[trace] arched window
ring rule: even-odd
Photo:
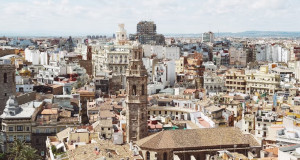
[[[4,83],[7,83],[7,73],[4,73]]]
[[[148,150],[146,153],[146,160],[150,160],[150,152]]]
[[[164,152],[163,156],[163,160],[168,160],[167,153],[168,152]]]
[[[144,88],[145,90],[144,83],[142,86],[142,95],[146,94],[145,93]]]
[[[136,85],[133,85],[132,88],[132,95],[136,95]]]

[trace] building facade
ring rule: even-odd
[[[246,73],[246,93],[249,94],[259,93],[260,94],[267,94],[272,95],[279,89],[280,85],[280,76],[279,74],[269,73],[268,70],[268,66],[261,66],[259,72],[250,72]]]
[[[9,150],[15,140],[18,139],[21,141],[25,141],[26,144],[31,144],[31,140],[32,138],[31,134],[32,128],[31,124],[32,120],[36,117],[38,108],[42,107],[43,102],[32,102],[19,105],[17,100],[16,100],[15,96],[9,96],[11,97],[7,100],[5,108],[3,114],[0,116],[2,119],[1,142],[0,143],[2,152],[9,152]]]
[[[223,92],[225,90],[224,81],[223,77],[218,76],[215,72],[213,72],[207,71],[209,72],[204,72],[203,81],[203,88],[206,89],[206,93],[208,94],[210,93],[214,93]]]
[[[234,65],[242,67],[245,67],[246,66],[248,61],[248,57],[247,50],[244,48],[240,47],[240,48],[235,47],[231,47],[229,48],[230,60],[230,65]]]
[[[137,33],[135,34],[131,34],[129,37],[130,40],[135,40],[136,36],[137,37],[140,43],[143,44],[147,44],[164,45],[165,43],[165,39],[164,35],[156,33],[156,24],[152,21],[140,21],[137,25]]]
[[[208,32],[206,32],[202,34],[202,42],[205,43],[209,42],[212,43],[214,42],[214,33],[210,31]]]
[[[244,70],[235,70],[231,69],[233,70],[228,70],[225,75],[226,76],[225,85],[226,88],[228,93],[230,92],[234,92],[245,93],[246,89],[246,85],[245,74]]]
[[[143,64],[142,59],[142,49],[138,42],[135,42],[132,52],[133,55],[128,68],[126,71],[126,80],[127,78],[126,87],[127,92],[126,103],[126,130],[127,142],[136,141],[141,139],[147,136],[148,132],[147,119],[148,119],[147,112],[147,72]]]
[[[2,114],[5,106],[6,101],[8,100],[9,96],[14,95],[16,92],[15,75],[15,66],[10,64],[10,61],[9,63],[5,63],[4,61],[1,62],[0,60],[0,88],[1,92],[0,93],[0,114]]]

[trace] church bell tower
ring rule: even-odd
[[[142,62],[143,50],[141,46],[138,42],[135,42],[133,46],[132,53],[132,57],[129,63],[128,68],[126,71],[126,89],[127,93],[126,102],[126,130],[127,142],[140,140],[148,135],[147,117],[147,72]]]

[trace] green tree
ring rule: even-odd
[[[37,150],[28,145],[25,145],[25,143],[19,140],[15,140],[12,149],[11,147],[11,152],[10,152],[12,157],[14,157],[14,160],[35,160],[42,159],[40,158],[42,157],[37,154]]]
[[[0,153],[0,160],[6,160],[7,158],[6,154],[4,153]]]
[[[14,158],[17,159],[19,156],[21,152],[25,145],[23,141],[22,143],[21,141],[17,139],[18,140],[15,140],[12,148],[11,149],[11,156],[12,154]]]
[[[55,145],[53,145],[52,144],[51,149],[54,154],[57,152],[57,149]]]
[[[28,145],[26,145],[21,151],[19,160],[35,160],[42,159],[42,157],[37,154],[37,150]]]

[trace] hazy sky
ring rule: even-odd
[[[6,33],[10,34],[33,35],[61,35],[113,34],[117,29],[117,23],[125,23],[125,27],[128,33],[132,33],[136,32],[136,24],[141,20],[153,20],[157,25],[157,29],[158,33],[201,33],[210,30],[217,32],[237,32],[253,30],[268,31],[300,31],[300,23],[299,19],[300,11],[300,0],[47,0],[0,0],[0,34]]]

